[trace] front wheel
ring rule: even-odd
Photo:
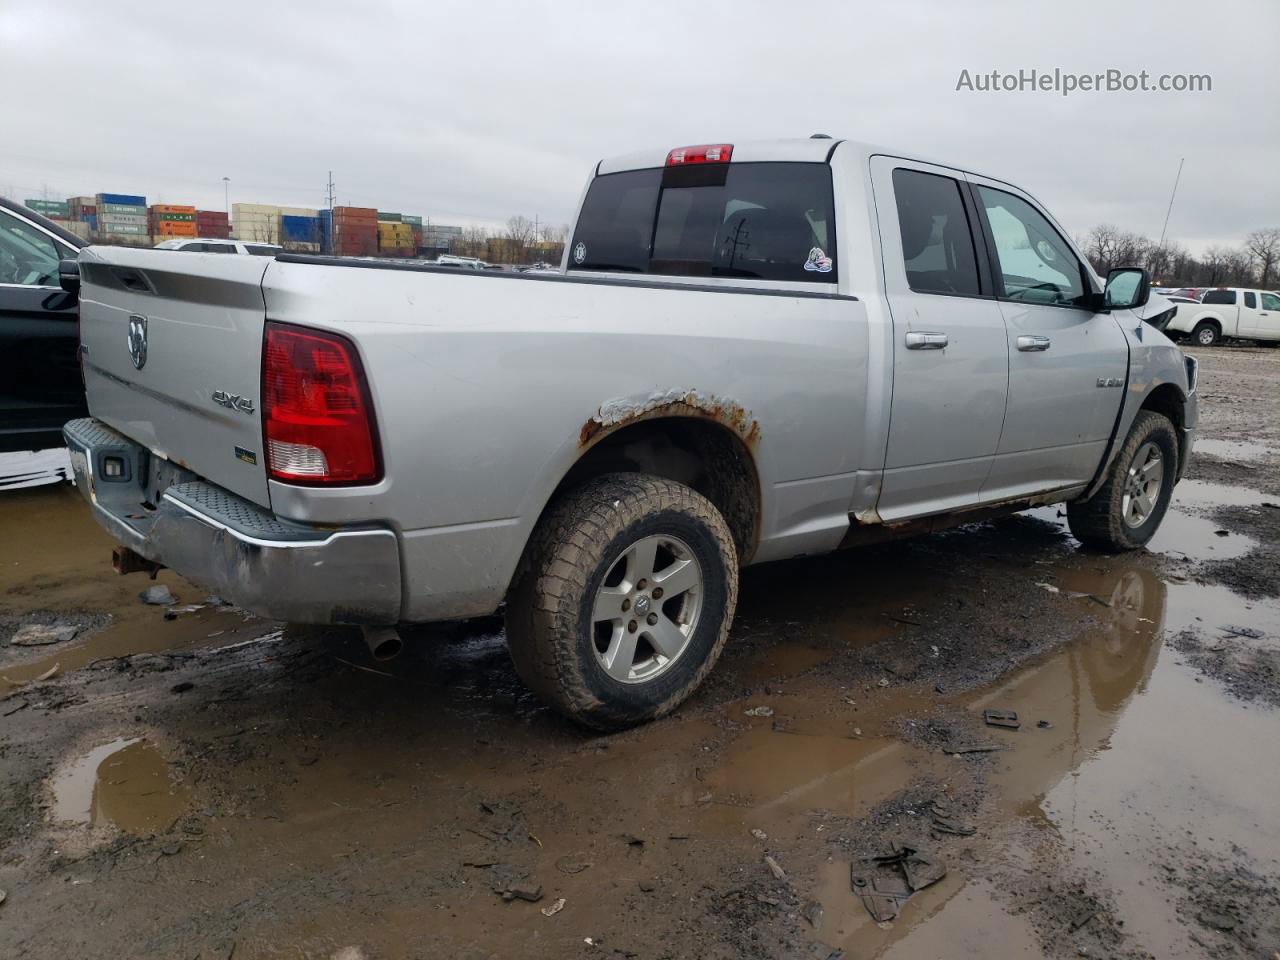
[[[1149,411],[1140,411],[1121,450],[1116,455],[1103,486],[1087,500],[1067,504],[1068,524],[1073,535],[1085,545],[1113,552],[1132,550],[1145,545],[1156,532],[1168,508],[1178,471],[1178,443],[1173,425],[1165,416]]]
[[[661,478],[625,473],[601,477],[566,495],[538,525],[507,607],[508,646],[519,677],[559,713],[600,731],[620,729],[662,716],[684,701],[709,673],[723,648],[736,604],[738,568],[734,543],[723,517],[709,501],[687,486]]]

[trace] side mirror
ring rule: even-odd
[[[1112,269],[1109,273],[1102,299],[1103,310],[1122,309],[1135,309],[1143,306],[1148,302],[1150,294],[1150,276],[1146,269],[1128,267]]]
[[[77,260],[68,258],[59,260],[58,268],[59,284],[63,290],[70,294],[78,296],[80,288],[80,272]]]

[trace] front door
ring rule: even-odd
[[[1126,387],[1128,347],[1121,323],[1141,330],[1142,322],[1129,311],[1096,313],[1087,307],[1094,287],[1092,276],[1062,233],[1031,199],[1008,186],[970,177],[991,254],[991,267],[1007,332],[1009,364],[1009,396],[997,452],[982,493],[983,502],[995,502],[1085,483],[1092,479],[1113,430]]]
[[[1257,316],[1257,324],[1254,335],[1257,339],[1269,341],[1280,341],[1280,295],[1269,292],[1260,292],[1260,309]]]
[[[76,256],[75,251],[33,224],[4,210],[0,210],[0,452],[60,446],[62,424],[85,413],[84,392],[78,362],[78,314],[76,298],[61,289],[58,277],[58,259]]]
[[[885,522],[952,510],[976,503],[998,446],[1008,384],[1008,354],[1004,323],[993,295],[974,210],[958,171],[889,157],[874,157],[871,166],[883,258],[886,296],[892,318],[894,366],[889,436],[878,513]]]

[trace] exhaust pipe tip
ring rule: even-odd
[[[397,629],[393,627],[362,627],[362,634],[370,653],[374,660],[384,662],[395,658],[403,651],[403,641]]]

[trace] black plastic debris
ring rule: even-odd
[[[1037,723],[1037,727],[1041,729],[1052,729],[1053,725],[1050,721],[1041,719]]]
[[[901,843],[889,846],[883,854],[870,858],[873,866],[870,870],[861,870],[855,865],[851,865],[851,888],[858,895],[871,916],[878,922],[885,922],[896,918],[901,904],[915,893],[943,879],[947,872],[946,865],[912,845]]]
[[[984,719],[987,725],[1010,729],[1019,729],[1021,725],[1016,712],[1007,710],[993,709],[986,709],[984,713]]]

